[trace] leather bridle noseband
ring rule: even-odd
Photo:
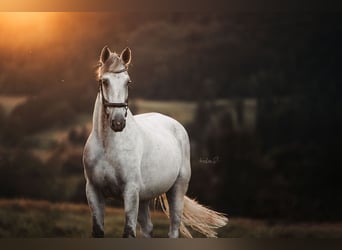
[[[127,117],[128,103],[128,96],[124,103],[112,103],[105,99],[103,92],[103,86],[102,88],[103,83],[101,78],[99,81],[99,90],[101,94],[102,98],[102,103],[105,109],[106,108],[125,108],[125,118]],[[118,74],[127,71],[127,67],[124,68],[124,69],[117,71],[110,71],[110,73]]]

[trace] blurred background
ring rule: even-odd
[[[280,223],[333,223],[335,230],[342,217],[341,124],[342,120],[341,71],[342,22],[340,13],[311,13],[307,12],[285,13],[270,12],[264,13],[243,12],[233,13],[196,12],[180,13],[99,12],[95,13],[1,12],[0,17],[0,205],[0,236],[58,236],[87,235],[86,228],[77,230],[70,225],[66,228],[64,222],[56,228],[50,228],[48,223],[38,226],[33,222],[39,219],[38,212],[25,214],[25,223],[13,224],[9,218],[15,221],[26,206],[38,208],[47,204],[86,203],[82,162],[82,150],[91,128],[91,118],[98,85],[95,79],[95,71],[100,52],[105,44],[118,53],[128,45],[132,50],[132,63],[129,72],[134,84],[130,92],[130,108],[135,114],[153,111],[164,113],[178,120],[186,127],[191,140],[192,174],[188,195],[211,208],[228,214],[232,222],[220,236],[224,237],[249,235],[235,230],[240,225],[233,222],[236,217],[248,228],[248,222],[241,220],[264,221],[267,228]],[[87,221],[90,214],[86,209],[84,216]],[[50,221],[60,216],[44,218]]]

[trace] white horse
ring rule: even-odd
[[[211,210],[202,206],[185,196],[191,175],[190,162],[190,148],[189,139],[186,131],[182,125],[172,118],[156,113],[149,113],[133,116],[128,107],[128,87],[131,82],[127,71],[131,58],[131,52],[129,48],[124,49],[120,55],[111,52],[106,45],[101,52],[98,72],[99,92],[96,99],[93,116],[93,128],[84,148],[83,159],[84,170],[86,181],[86,195],[92,215],[92,237],[104,237],[104,216],[105,198],[110,197],[124,199],[125,223],[123,237],[135,237],[137,222],[140,224],[142,236],[151,238],[153,226],[149,212],[149,204],[151,200],[158,199],[164,211],[170,218],[170,226],[168,236],[176,239],[179,235],[179,228],[186,238],[192,236],[185,226],[187,225],[209,237],[217,237],[214,229],[226,225],[227,219],[223,214]]]

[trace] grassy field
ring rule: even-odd
[[[66,237],[79,238],[90,237],[90,232],[91,226],[89,209],[87,205],[83,204],[53,203],[45,201],[38,201],[18,199],[19,200],[6,200],[2,199],[0,202],[0,237]],[[338,238],[342,237],[342,223],[326,223],[314,224],[310,223],[288,224],[269,224],[265,221],[242,218],[230,218],[228,225],[219,230],[219,237],[239,237],[262,238]],[[107,208],[105,220],[105,237],[121,237],[123,228],[124,218],[122,209],[112,208]],[[158,211],[152,211],[152,218],[154,225],[154,237],[166,237],[168,229],[168,221],[165,215]],[[201,236],[195,234],[196,238]]]

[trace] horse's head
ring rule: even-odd
[[[110,127],[116,132],[121,132],[125,128],[128,105],[128,86],[131,81],[127,71],[131,58],[131,50],[128,48],[124,49],[119,56],[118,54],[111,52],[109,48],[106,46],[101,50],[100,61],[100,66],[98,70],[98,76],[101,99],[104,110],[109,121]]]

